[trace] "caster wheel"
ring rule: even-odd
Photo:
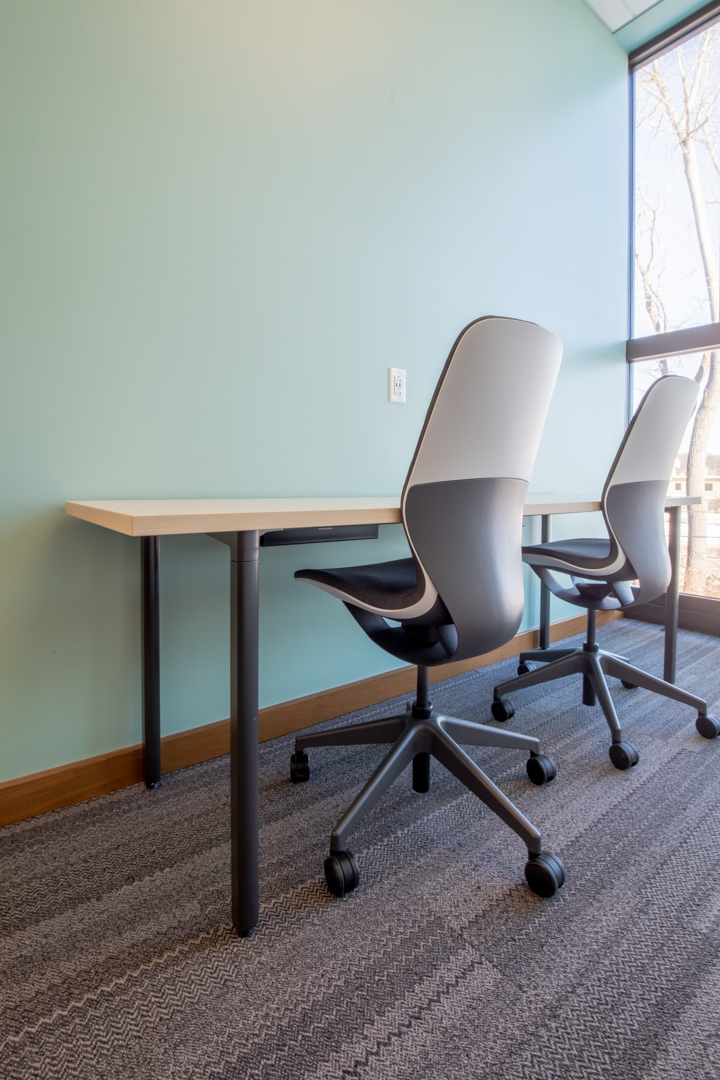
[[[625,742],[621,742],[610,745],[609,754],[612,764],[618,769],[623,771],[635,766],[639,760],[639,753],[637,749],[633,744]]]
[[[505,697],[493,701],[491,707],[492,714],[495,720],[504,722],[510,719],[514,716],[515,712],[514,706],[509,698]]]
[[[308,780],[310,775],[308,754],[304,751],[300,750],[295,752],[291,755],[290,766],[290,778],[293,783],[304,782]]]
[[[518,664],[517,671],[517,675],[521,676],[529,673],[535,669],[534,665],[532,665],[526,662],[522,662]]]
[[[528,776],[532,783],[538,786],[541,786],[553,780],[557,773],[556,765],[550,757],[542,754],[530,756],[526,766]]]
[[[338,851],[330,854],[326,860],[324,866],[326,882],[329,890],[335,896],[342,897],[356,888],[360,879],[358,864],[353,854],[348,851]]]
[[[720,733],[720,719],[714,715],[698,715],[695,726],[698,732],[703,738],[710,739],[716,738]]]
[[[565,872],[563,864],[558,857],[554,856],[551,852],[542,851],[537,855],[531,856],[525,867],[525,875],[529,888],[538,895],[545,898],[553,896],[565,881]]]
[[[636,684],[625,680],[621,680],[621,684],[624,688],[629,689],[635,689],[637,688]]]

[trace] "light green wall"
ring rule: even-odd
[[[0,7],[0,357],[0,780],[139,742],[139,542],[63,516],[64,499],[398,493],[437,376],[459,328],[482,313],[536,320],[562,336],[567,354],[534,478],[534,489],[575,490],[599,485],[623,428],[627,198],[625,53],[580,0],[132,0],[3,1]],[[296,567],[389,558],[406,553],[400,527],[387,527],[380,542],[268,551],[262,555],[261,701],[267,705],[375,673],[397,664],[367,641],[338,602],[291,579]],[[168,733],[228,716],[228,550],[204,536],[161,540],[163,730]],[[408,369],[408,405],[386,401],[388,365]]]

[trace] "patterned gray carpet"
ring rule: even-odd
[[[718,1079],[720,1070],[720,745],[695,734],[693,711],[639,691],[613,689],[627,737],[640,748],[640,765],[626,774],[614,770],[607,757],[608,731],[599,710],[579,705],[580,679],[574,678],[518,694],[512,728],[537,734],[558,765],[557,781],[537,790],[524,777],[524,755],[508,751],[470,751],[538,827],[567,868],[568,882],[554,900],[542,901],[523,884],[524,846],[435,763],[430,795],[413,794],[408,772],[351,840],[363,874],[358,892],[342,902],[328,896],[321,874],[330,828],[379,759],[380,749],[315,750],[310,784],[294,786],[287,779],[291,737],[261,746],[261,924],[255,938],[239,941],[229,931],[228,761],[224,758],[174,775],[154,794],[137,787],[0,830],[0,1075],[5,1080],[37,1078],[338,1080],[342,1078],[469,1080]],[[512,660],[434,687],[432,698],[446,713],[486,722],[493,684],[515,672]],[[720,704],[720,640],[681,632],[678,682]],[[600,630],[600,641],[656,672],[663,666],[660,629],[624,621]],[[388,706],[365,710],[365,717],[381,715]]]

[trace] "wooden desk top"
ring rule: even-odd
[[[400,496],[387,497],[219,499],[68,501],[65,509],[67,514],[130,536],[162,535],[347,525],[400,523]],[[599,510],[598,499],[585,495],[529,494],[525,507],[526,515],[570,513]]]
[[[131,536],[162,535],[347,525],[395,523],[401,521],[399,497],[355,497],[351,498],[283,498],[140,500],[119,500],[66,503],[66,513]]]
[[[400,497],[388,497],[215,499],[70,501],[65,504],[67,514],[130,536],[143,536],[329,526],[397,523],[401,521]],[[600,500],[592,495],[580,494],[528,493],[524,511],[525,516],[589,512],[600,510]],[[699,497],[669,496],[666,507],[701,502]]]

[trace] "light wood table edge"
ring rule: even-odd
[[[133,536],[133,520],[131,516],[116,511],[112,512],[88,504],[70,501],[65,501],[65,514],[129,536]]]
[[[394,524],[401,522],[402,518],[399,506],[337,507],[298,507],[293,509],[232,511],[175,513],[129,513],[111,508],[109,504],[97,505],[87,502],[72,501],[65,504],[68,515],[133,537],[198,534],[220,532],[257,531],[292,528],[350,525]]]

